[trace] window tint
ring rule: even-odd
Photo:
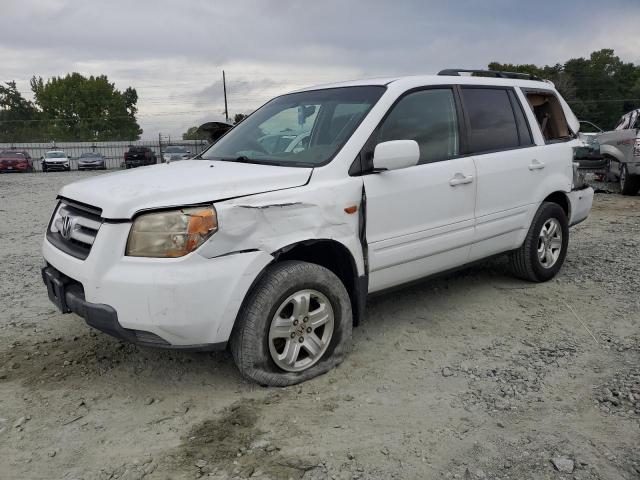
[[[430,89],[412,93],[405,96],[395,105],[380,128],[377,143],[394,140],[414,140],[418,143],[420,150],[420,164],[440,161],[452,158],[459,154],[459,145],[458,122],[452,89]]]
[[[462,88],[463,102],[469,118],[470,126],[470,146],[471,152],[475,153],[515,148],[520,145],[520,141],[516,121],[507,90],[490,88]]]

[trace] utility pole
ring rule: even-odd
[[[225,114],[225,118],[227,123],[229,123],[228,108],[227,100],[226,81],[225,72],[223,69],[223,86],[224,94]]]

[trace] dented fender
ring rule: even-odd
[[[257,250],[273,255],[277,251],[294,244],[306,241],[324,239],[334,240],[347,248],[354,258],[359,275],[364,275],[365,271],[362,247],[359,237],[359,211],[361,207],[362,189],[362,179],[357,177],[347,177],[343,179],[324,182],[310,183],[301,187],[253,195],[215,203],[218,216],[218,231],[197,252],[208,259],[237,252]]]

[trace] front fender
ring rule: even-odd
[[[219,231],[197,251],[202,255],[211,258],[240,251],[259,250],[270,254],[290,245],[310,240],[327,239],[336,241],[348,249],[355,260],[359,276],[365,273],[362,248],[359,238],[359,217],[356,210],[344,211],[349,207],[360,207],[362,191],[362,180],[357,177],[349,177],[339,180],[308,185],[301,187],[238,198],[215,204],[218,215]]]
[[[612,145],[602,145],[601,143],[600,150],[602,155],[606,155],[615,159],[619,162],[624,162],[625,157],[622,151],[616,147]]]

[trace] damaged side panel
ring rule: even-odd
[[[362,245],[360,241],[360,217],[363,183],[358,177],[349,177],[335,181],[319,183],[298,188],[271,192],[233,199],[215,204],[218,215],[219,231],[197,251],[208,259],[241,251],[256,250],[271,254],[285,247],[303,241],[327,239],[339,242],[349,250],[354,258],[359,275],[363,275],[365,271]]]

